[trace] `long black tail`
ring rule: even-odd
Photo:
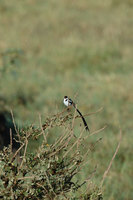
[[[76,107],[74,103],[73,104],[74,107],[81,117],[85,127],[86,131],[90,131],[89,130],[86,120],[85,122],[85,119],[81,113]]]

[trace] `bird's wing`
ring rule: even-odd
[[[68,99],[68,102],[71,104],[73,104],[73,101],[70,99]]]

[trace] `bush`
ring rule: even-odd
[[[99,192],[99,188],[95,187],[96,186],[90,187],[92,181],[91,179],[94,174],[96,170],[95,167],[85,180],[82,182],[79,181],[77,177],[85,165],[88,155],[92,148],[88,146],[88,149],[85,153],[84,148],[84,141],[88,139],[89,135],[88,133],[86,134],[84,129],[80,132],[80,136],[76,137],[74,133],[74,121],[77,116],[73,116],[70,113],[66,114],[66,110],[46,119],[45,123],[41,125],[41,128],[35,128],[33,125],[27,128],[17,132],[17,140],[20,144],[19,148],[16,152],[12,152],[12,134],[10,131],[10,143],[9,147],[5,147],[0,153],[0,198],[8,200],[9,199],[26,200],[33,199],[31,200],[44,199],[72,199],[70,200],[82,199],[86,200],[93,199],[102,199],[102,195]],[[58,136],[54,142],[50,144],[48,141],[48,136],[51,130],[58,127],[61,132],[60,136]],[[41,137],[42,141],[36,150],[32,151],[28,150],[30,140],[31,141],[37,140]],[[41,123],[41,117],[40,119],[40,125]],[[65,130],[62,132],[63,128]]]

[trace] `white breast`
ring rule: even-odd
[[[69,106],[69,102],[68,99],[64,99],[63,102],[65,106]]]

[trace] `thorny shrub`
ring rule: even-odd
[[[5,147],[0,153],[0,199],[11,200],[24,200],[53,199],[72,199],[70,200],[82,199],[86,200],[93,199],[99,200],[103,198],[97,187],[93,191],[88,188],[83,192],[81,194],[81,187],[84,185],[88,185],[89,188],[89,182],[91,182],[91,178],[95,173],[95,167],[90,175],[81,183],[74,178],[81,170],[85,165],[90,148],[86,152],[82,151],[84,148],[84,140],[87,140],[88,136],[99,132],[105,128],[98,130],[86,136],[82,135],[85,131],[84,129],[81,131],[80,136],[76,137],[74,133],[74,120],[79,117],[66,112],[66,109],[64,111],[46,119],[44,124],[41,123],[41,117],[40,120],[40,128],[35,128],[34,125],[20,131],[16,129],[17,135],[17,140],[20,144],[19,149],[15,152],[12,151],[12,132],[10,132],[11,139],[9,147]],[[48,143],[48,135],[53,128],[58,127],[62,131],[60,136],[56,137],[55,141],[51,144]],[[40,137],[42,137],[42,142],[38,148],[33,152],[27,151],[28,146],[30,140],[36,140]]]

